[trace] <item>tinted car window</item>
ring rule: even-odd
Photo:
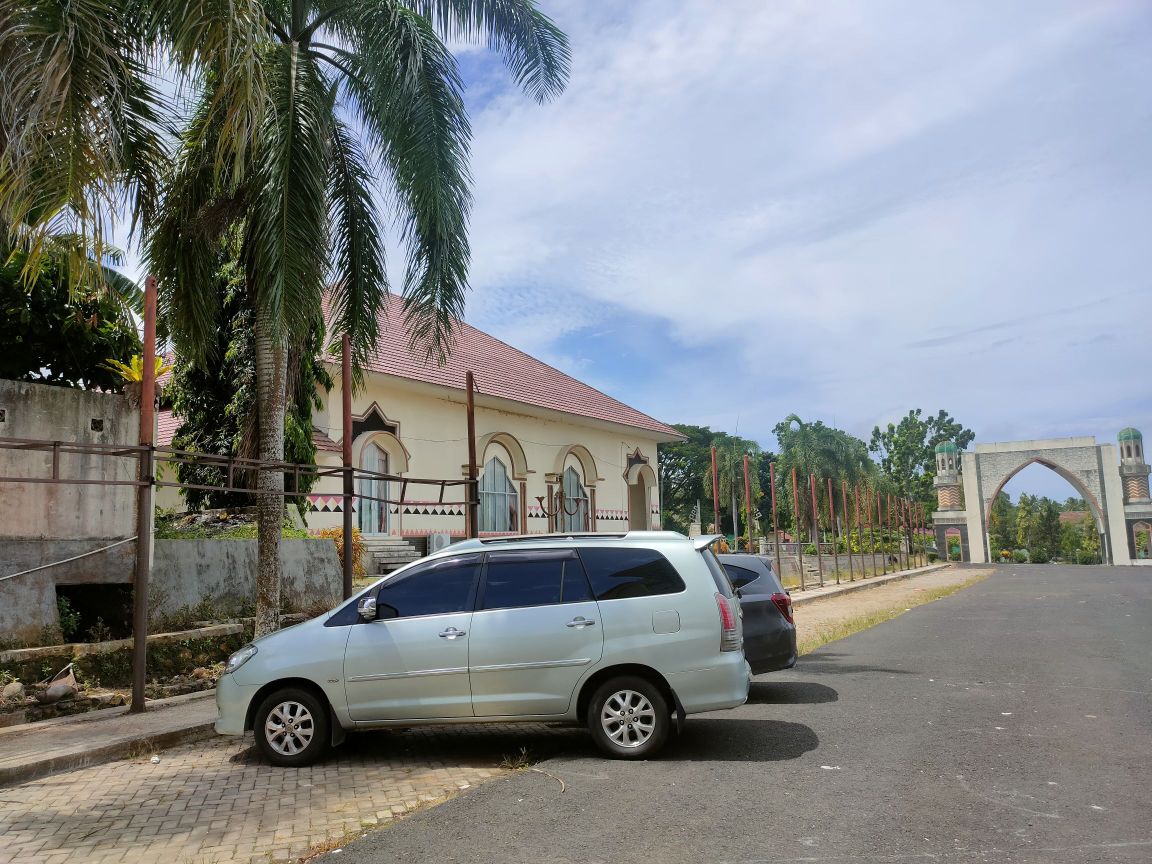
[[[489,553],[479,609],[515,608],[586,601],[593,599],[584,573],[574,550],[545,550],[526,552],[505,552]]]
[[[750,569],[725,563],[724,562],[723,566],[728,575],[732,585],[735,588],[741,588],[759,578],[761,574]]]
[[[377,618],[411,617],[469,611],[480,564],[479,555],[465,558],[439,559],[414,568],[382,585],[377,594]]]
[[[586,548],[579,551],[596,600],[606,600],[678,593],[685,590],[685,585],[675,568],[662,554],[655,550],[630,548]]]

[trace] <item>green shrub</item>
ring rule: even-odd
[[[80,629],[80,614],[74,610],[66,597],[57,597],[57,606],[59,621],[59,628],[64,641],[71,641]]]
[[[1037,564],[1044,564],[1049,563],[1050,557],[1047,551],[1041,549],[1031,553],[1031,562]]]
[[[815,544],[808,544],[803,551],[805,555],[815,556],[817,553],[817,549]]]
[[[961,560],[961,554],[959,550],[949,553],[949,560],[957,562]]]
[[[1099,563],[1099,558],[1098,553],[1081,550],[1077,552],[1076,559],[1076,564],[1087,565],[1095,564]]]
[[[939,557],[938,552],[927,552],[927,559],[929,563],[933,563],[937,561]]]
[[[1020,564],[1029,563],[1029,557],[1028,550],[1022,549],[1018,549],[1013,552],[1013,559],[1014,563]]]

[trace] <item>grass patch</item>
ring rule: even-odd
[[[983,573],[957,584],[924,590],[893,606],[864,613],[838,621],[816,626],[808,631],[802,631],[798,636],[798,655],[805,655],[825,645],[886,622],[913,608],[944,598],[971,586],[987,578],[988,573]]]

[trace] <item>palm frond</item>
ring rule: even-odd
[[[485,39],[489,47],[501,55],[517,83],[539,103],[560,95],[568,81],[571,57],[567,37],[551,19],[540,11],[533,0],[415,0],[408,5],[432,20],[442,33],[452,38],[471,40]]]
[[[331,209],[333,282],[330,292],[333,334],[349,334],[353,352],[353,366],[358,384],[362,375],[361,371],[375,343],[377,335],[377,316],[388,292],[379,227],[371,189],[372,178],[364,155],[354,137],[344,124],[336,121],[332,137],[332,157],[329,175]]]
[[[321,302],[324,275],[328,268],[327,185],[334,106],[330,88],[313,60],[293,45],[278,47],[276,57],[268,63],[267,80],[272,107],[261,130],[248,211],[244,250],[245,272],[257,314],[262,316],[272,338],[280,339],[302,338],[309,331]]]
[[[403,291],[413,350],[442,361],[451,348],[455,323],[463,314],[470,254],[466,221],[472,203],[467,165],[470,127],[462,100],[462,87],[455,61],[427,19],[404,7],[364,1],[333,23],[332,28],[359,49],[357,53],[337,51],[341,66],[343,91],[366,128],[370,142],[379,153],[393,180],[407,254],[407,266]]]

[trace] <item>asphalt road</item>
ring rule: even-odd
[[[338,856],[342,862],[662,862],[1028,862],[1060,864],[1152,861],[1152,568],[1004,567],[978,585],[804,657],[795,670],[757,678],[748,704],[736,710],[691,718],[683,735],[656,760],[637,764],[602,760],[580,733],[527,736],[521,743],[547,758],[537,766],[552,776],[528,770],[474,789],[347,846]],[[383,746],[366,737],[355,746]]]

